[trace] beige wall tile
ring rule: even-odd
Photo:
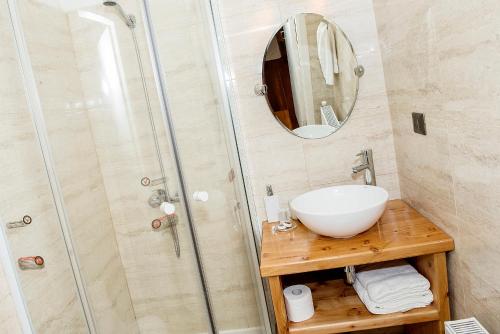
[[[500,88],[498,55],[500,48],[498,39],[500,7],[498,1],[412,1],[374,0],[375,10],[394,131],[396,152],[402,197],[454,237],[457,249],[448,256],[450,288],[453,316],[457,318],[476,316],[492,332],[500,328],[499,321],[500,308],[498,283],[499,251],[495,246],[500,227],[498,223],[500,174],[498,172],[500,129],[498,106]],[[412,133],[411,112],[425,112],[428,135],[422,136]]]

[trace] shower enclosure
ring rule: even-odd
[[[3,273],[15,280],[9,293],[0,269],[0,328],[16,333],[262,333],[269,331],[264,295],[259,277],[255,246],[230,116],[221,82],[210,1],[201,0],[123,0],[119,1],[69,0],[5,0],[0,3],[0,33],[3,44],[0,54],[0,130],[0,221],[8,259],[3,259]]]

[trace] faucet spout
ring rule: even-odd
[[[367,164],[363,164],[356,166],[352,167],[352,172],[355,173],[355,174],[367,169],[371,167]]]

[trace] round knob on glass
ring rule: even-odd
[[[167,215],[171,215],[174,214],[176,210],[175,205],[169,202],[164,202],[160,205],[160,209]]]
[[[208,192],[204,191],[195,191],[193,194],[193,198],[195,201],[206,202],[207,202],[209,197]]]

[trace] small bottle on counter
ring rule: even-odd
[[[267,185],[266,190],[267,196],[264,197],[264,203],[266,212],[267,220],[269,223],[274,222],[278,222],[279,220],[280,208],[279,200],[278,196],[274,195],[273,190],[271,185]]]

